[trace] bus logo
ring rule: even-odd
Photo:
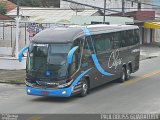
[[[116,70],[117,66],[122,64],[122,58],[119,58],[119,50],[118,49],[114,51],[113,51],[110,56],[109,59],[108,63],[108,67],[111,68],[115,67]]]

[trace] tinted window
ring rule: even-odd
[[[129,37],[130,36],[126,34],[129,32],[125,31],[121,31],[120,34],[121,47],[124,47],[129,46],[129,40],[128,42]]]
[[[125,45],[128,46],[134,45],[134,31],[132,30],[128,30],[130,31],[126,31],[126,37],[125,35],[126,41],[127,44]]]
[[[138,30],[134,30],[134,44],[140,43],[139,42],[139,30],[137,29]]]
[[[112,46],[111,41],[112,37],[110,35],[104,34],[100,34],[102,35],[97,35],[93,36],[94,41],[95,45],[95,47],[97,54],[102,53],[108,52],[111,48]]]
[[[119,35],[119,39],[121,42],[121,47],[125,47],[137,44],[139,41],[139,32],[136,30],[129,30],[125,31],[122,31],[118,33]]]
[[[81,38],[79,38],[75,40],[73,44],[73,47],[78,46],[79,46],[78,51],[77,49],[73,55],[72,64],[70,66],[70,71],[69,69],[70,73],[71,74],[78,69],[80,61],[81,54],[82,44],[82,40],[84,39]]]
[[[121,47],[121,43],[120,32],[116,32],[118,33],[112,33],[114,37],[113,38],[113,48],[116,49]]]
[[[87,36],[84,44],[84,49],[90,51],[91,53],[95,53],[94,52],[95,45],[94,47],[95,43],[94,45],[93,35],[92,37],[88,36],[88,38]]]

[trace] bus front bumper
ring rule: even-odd
[[[48,96],[59,97],[70,97],[72,92],[72,88],[71,87],[58,89],[54,90],[50,90],[44,89],[35,88],[27,86],[26,87],[26,91],[28,95],[44,96]]]

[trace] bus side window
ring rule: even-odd
[[[126,42],[128,43],[127,46],[131,46],[137,44],[137,38],[135,34],[135,30],[128,30],[130,31],[125,31],[127,32],[126,35],[127,37]]]
[[[117,33],[112,33],[114,37],[113,38],[113,48],[116,49],[120,48],[121,46],[121,40],[122,38],[120,36],[121,33],[119,32]]]
[[[106,34],[101,34],[103,35],[98,35],[94,36],[94,40],[96,52],[98,54],[109,52],[112,47],[111,41],[112,37],[110,35]]]
[[[92,41],[90,37],[87,37],[85,40],[83,50],[83,57],[87,57],[92,56],[90,55],[94,53],[94,49],[96,47],[92,45],[96,45],[94,43],[94,38],[92,35]],[[93,49],[93,47],[94,47],[94,48]]]
[[[81,53],[82,49],[82,38],[79,38],[75,40],[73,44],[73,47],[78,46],[79,46],[79,47],[75,52],[73,56],[72,63],[70,66],[70,72],[71,74],[77,70],[79,66]]]
[[[134,44],[138,44],[140,42],[139,37],[139,30],[137,29],[135,30],[134,31]]]
[[[127,43],[127,39],[128,39],[126,31],[121,31],[120,34],[121,47],[125,47],[128,46]]]

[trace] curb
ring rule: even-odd
[[[6,84],[10,84],[19,85],[26,84],[22,82],[14,82],[16,83],[12,82],[8,82],[6,81],[7,82],[1,81],[0,82],[1,83]]]
[[[158,57],[160,56],[148,56],[146,57],[140,58],[140,62],[141,61],[154,58]]]

